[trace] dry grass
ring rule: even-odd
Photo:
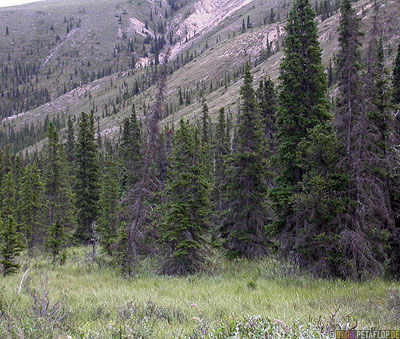
[[[349,325],[361,328],[399,328],[398,303],[399,283],[380,279],[357,282],[337,280],[330,281],[314,279],[291,266],[272,259],[255,263],[245,261],[229,262],[218,259],[215,274],[211,276],[194,276],[186,278],[174,278],[155,275],[156,267],[153,262],[147,261],[142,263],[137,277],[129,280],[123,278],[115,268],[109,265],[106,257],[93,266],[85,257],[86,248],[70,249],[68,262],[64,266],[53,268],[50,259],[41,257],[26,263],[31,267],[29,282],[30,290],[36,290],[36,299],[27,289],[20,295],[16,294],[23,273],[0,280],[5,302],[10,315],[22,314],[27,315],[14,322],[13,327],[25,329],[42,328],[36,324],[55,312],[51,309],[60,309],[56,314],[66,314],[59,323],[50,321],[52,332],[79,338],[78,334],[85,338],[102,338],[121,327],[128,328],[132,331],[140,330],[154,338],[179,338],[199,330],[218,328],[228,320],[235,322],[250,316],[260,316],[264,319],[276,319],[290,327],[298,320],[300,324],[312,324],[320,329],[343,323],[343,319],[349,319]],[[39,312],[35,299],[46,302],[48,312]],[[48,287],[43,288],[43,272],[48,276]],[[6,323],[3,316],[1,323],[3,330]]]

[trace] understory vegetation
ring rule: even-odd
[[[394,281],[378,279],[355,282],[351,281],[315,279],[293,265],[271,258],[265,261],[251,262],[247,260],[226,261],[220,258],[211,263],[214,273],[206,277],[197,275],[183,278],[161,276],[157,274],[159,267],[157,258],[142,262],[134,279],[124,279],[106,255],[101,255],[92,263],[91,248],[85,247],[68,249],[65,265],[54,267],[51,256],[24,257],[24,267],[31,267],[20,285],[25,269],[16,275],[9,276],[1,281],[0,304],[0,337],[5,338],[179,338],[266,338],[327,338],[330,330],[352,328],[400,328],[400,284]]]

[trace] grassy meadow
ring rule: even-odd
[[[257,263],[244,261],[230,262],[216,257],[212,274],[182,278],[171,278],[157,275],[155,262],[146,261],[139,265],[135,278],[125,279],[106,257],[99,256],[95,264],[90,261],[90,248],[74,248],[69,250],[66,265],[53,267],[50,258],[40,256],[25,262],[20,274],[0,279],[0,338],[236,338],[288,338],[326,338],[332,328],[400,328],[400,282],[379,279],[360,282],[315,279],[287,264],[271,259]],[[29,270],[18,294],[22,276],[29,266]]]

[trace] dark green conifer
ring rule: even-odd
[[[264,132],[264,138],[265,138],[270,150],[275,149],[274,142],[274,135],[276,131],[277,100],[276,93],[274,84],[270,78],[266,78],[264,81],[260,81],[259,87],[256,94],[261,116]]]
[[[213,154],[213,143],[212,126],[211,119],[209,115],[209,110],[206,102],[204,100],[201,115],[201,120],[200,125],[198,128],[201,133],[201,139],[205,148],[207,158],[206,163],[207,179],[211,180],[213,176],[213,160],[212,162]]]
[[[3,226],[0,227],[1,231],[1,260],[0,262],[3,266],[3,275],[4,277],[8,275],[16,273],[20,267],[17,261],[18,256],[20,255],[23,250],[23,244],[22,235],[16,231],[16,224],[13,216],[9,215],[6,222],[2,222]]]
[[[3,178],[2,188],[1,205],[2,206],[1,211],[1,216],[3,219],[3,223],[7,223],[9,215],[15,218],[16,214],[16,189],[13,172],[9,171]]]
[[[257,105],[253,83],[253,78],[248,62],[245,69],[244,82],[240,90],[241,98],[240,114],[238,120],[237,132],[235,136],[235,149],[228,163],[226,192],[227,200],[227,207],[222,229],[222,236],[224,240],[224,245],[229,257],[244,257],[252,259],[265,256],[267,252],[267,240],[265,227],[268,222],[268,213],[265,209],[265,199],[267,192],[266,180],[267,178],[263,134],[261,118]]]
[[[135,107],[133,105],[131,117],[124,120],[121,142],[119,150],[119,155],[122,163],[121,184],[122,190],[127,192],[128,191],[134,189],[141,178],[141,172],[143,164],[143,156],[141,147],[143,142],[141,127],[136,114]]]
[[[83,111],[79,120],[79,127],[76,148],[76,183],[75,187],[78,227],[76,233],[76,237],[83,242],[87,243],[91,241],[93,237],[93,225],[96,221],[98,216],[99,184],[99,165],[97,145],[95,141],[95,136],[94,117],[93,112],[89,115]]]
[[[209,110],[206,102],[204,102],[203,105],[201,115],[201,134],[202,142],[208,145],[211,141],[211,120],[209,114]]]
[[[349,162],[351,157],[352,150],[357,144],[354,139],[355,138],[354,127],[359,118],[360,108],[361,103],[360,101],[361,81],[360,77],[361,61],[360,51],[361,41],[360,23],[354,10],[351,6],[350,0],[343,0],[340,7],[341,15],[339,30],[339,38],[340,50],[337,56],[338,80],[340,93],[337,105],[337,116],[336,127],[340,139],[344,141],[346,150],[346,160],[349,171],[350,166]]]
[[[67,236],[65,232],[65,229],[61,223],[58,220],[48,229],[47,234],[46,247],[48,252],[52,255],[52,261],[54,265],[57,261],[62,264],[64,256],[63,250],[66,244]]]
[[[342,196],[342,187],[343,175],[334,168],[339,160],[338,143],[331,127],[331,117],[327,95],[327,78],[322,65],[321,50],[319,43],[315,15],[308,0],[298,0],[293,5],[286,27],[287,34],[285,38],[285,55],[281,66],[279,104],[277,120],[277,135],[279,144],[277,156],[277,163],[280,173],[276,181],[276,185],[271,194],[276,216],[275,231],[279,232],[283,253],[287,255],[294,255],[300,265],[309,269],[315,274],[325,276],[340,275],[345,259],[340,247],[340,234],[338,217],[346,204]]]
[[[20,228],[24,235],[29,250],[31,251],[36,244],[41,241],[41,235],[43,227],[41,216],[43,205],[43,199],[44,185],[41,179],[40,172],[35,161],[32,166],[30,163],[26,167],[24,176],[22,180],[22,184],[20,201],[21,219],[21,224]]]
[[[128,229],[126,222],[122,222],[119,226],[117,231],[117,235],[115,247],[115,254],[117,261],[117,263],[121,270],[123,274],[129,277],[132,273],[131,266],[132,258],[129,257]]]
[[[220,230],[221,224],[221,216],[223,213],[226,201],[225,194],[225,189],[226,181],[225,177],[226,173],[226,162],[230,152],[230,145],[228,133],[226,117],[224,108],[221,108],[219,112],[217,124],[215,127],[214,154],[214,164],[213,189],[211,195],[213,209],[212,220],[215,227],[212,234],[213,238],[213,242],[216,240]]]
[[[299,147],[300,143],[316,125],[323,124],[331,118],[328,111],[329,105],[327,98],[327,83],[321,57],[321,50],[318,40],[317,26],[315,22],[315,14],[308,0],[299,0],[294,2],[286,25],[285,50],[285,55],[280,67],[280,78],[279,109],[276,122],[277,128],[277,136],[279,144],[277,158],[280,174],[276,181],[276,187],[273,191],[271,196],[274,203],[277,220],[275,226],[278,233],[285,229],[288,233],[295,223],[299,228],[301,221],[293,209],[293,200],[300,189],[300,184],[304,173],[302,168],[298,165]]]
[[[214,151],[215,159],[215,186],[217,191],[222,190],[222,185],[224,181],[225,175],[225,164],[226,158],[230,151],[229,138],[226,119],[225,112],[224,108],[221,108],[219,112],[218,120],[215,132],[215,153]]]
[[[72,170],[74,166],[75,156],[75,135],[74,126],[71,117],[68,118],[67,129],[67,134],[66,149],[67,159],[68,163]]]
[[[200,272],[205,269],[207,258],[207,243],[206,236],[209,229],[209,200],[210,188],[206,179],[205,152],[204,146],[200,139],[198,130],[192,127],[181,119],[180,123],[173,142],[172,151],[169,158],[170,165],[165,188],[165,202],[161,207],[162,221],[160,227],[160,232],[162,252],[164,258],[162,272],[169,275],[186,275]]]
[[[116,226],[117,220],[116,216],[119,200],[118,171],[115,161],[109,153],[106,156],[102,180],[99,203],[100,213],[98,223],[98,227],[100,238],[100,244],[107,254],[112,254],[112,246],[116,239],[118,230]]]
[[[54,124],[50,122],[47,132],[48,142],[45,148],[45,164],[44,173],[45,193],[48,211],[45,215],[45,218],[48,230],[53,228],[56,223],[67,233],[71,232],[75,226],[75,211],[69,173],[69,169],[67,163],[63,145],[59,141],[57,132]]]

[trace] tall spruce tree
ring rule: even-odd
[[[226,170],[226,162],[230,152],[230,143],[227,125],[227,119],[224,108],[221,108],[219,112],[218,119],[215,129],[214,150],[214,174],[212,183],[213,187],[211,198],[213,209],[212,218],[212,223],[214,227],[212,234],[213,242],[214,244],[220,232],[221,224],[221,216],[223,213],[226,200],[225,193],[225,188],[226,182],[225,178]]]
[[[100,244],[106,253],[112,255],[112,247],[117,237],[117,220],[116,215],[119,203],[118,170],[115,161],[109,153],[106,156],[102,179],[102,182],[99,201],[100,214],[98,220],[98,227],[100,238]]]
[[[69,167],[69,171],[70,175],[72,175],[74,171],[75,157],[75,136],[74,125],[72,120],[70,116],[68,119],[67,126],[67,137],[65,149],[66,149],[67,160]]]
[[[264,137],[269,144],[271,149],[274,148],[274,135],[276,132],[276,123],[277,105],[277,101],[275,87],[271,79],[267,78],[260,82],[260,83],[256,93],[258,104],[260,110],[264,131]]]
[[[215,172],[214,176],[215,180],[215,187],[216,203],[219,204],[222,202],[222,194],[226,168],[225,164],[226,158],[230,152],[230,145],[228,132],[227,127],[227,123],[224,108],[221,108],[219,112],[217,126],[216,125],[215,136],[214,156],[215,158]]]
[[[73,163],[75,159],[75,134],[73,122],[71,118],[71,117],[68,118],[67,127],[67,136],[66,145],[67,155],[67,159],[69,163]]]
[[[143,142],[141,127],[135,111],[135,106],[133,106],[131,117],[124,120],[121,142],[119,150],[119,155],[122,163],[121,184],[123,191],[128,192],[135,188],[140,179],[143,162],[142,146]]]
[[[211,142],[211,120],[209,114],[209,110],[206,102],[204,101],[203,103],[201,115],[201,138],[203,143],[208,144]]]
[[[6,222],[0,222],[4,225],[0,227],[1,231],[1,258],[0,262],[3,266],[3,275],[4,277],[8,275],[13,274],[17,272],[20,266],[17,261],[18,256],[20,255],[23,250],[24,246],[23,245],[22,234],[16,230],[16,224],[13,216],[9,215]]]
[[[360,49],[361,41],[360,22],[353,8],[352,9],[350,0],[343,0],[340,6],[341,16],[339,30],[339,38],[340,50],[337,56],[338,79],[340,95],[338,96],[336,126],[339,138],[344,140],[346,152],[346,160],[348,169],[350,169],[350,161],[352,150],[356,145],[354,141],[354,127],[357,123],[361,102],[360,104],[361,81],[360,77],[361,61]]]
[[[341,16],[339,28],[339,40],[340,48],[337,58],[339,90],[336,123],[339,141],[344,147],[342,159],[338,163],[338,169],[346,174],[343,200],[347,201],[346,205],[341,214],[341,220],[338,227],[340,231],[340,247],[345,259],[341,271],[348,277],[358,278],[365,275],[379,275],[383,269],[383,263],[386,258],[385,248],[388,241],[388,226],[391,222],[391,206],[387,184],[387,174],[389,169],[387,166],[389,125],[388,114],[388,98],[385,71],[383,63],[383,52],[382,45],[378,43],[378,25],[376,12],[369,45],[365,72],[361,73],[360,41],[362,34],[359,29],[359,20],[349,0],[344,0],[341,5]]]
[[[42,209],[44,205],[43,197],[44,185],[41,179],[40,172],[35,161],[33,165],[29,164],[26,167],[24,176],[22,180],[22,184],[20,201],[21,219],[21,231],[23,232],[28,248],[31,252],[33,248],[41,239],[41,234],[43,230],[42,223]]]
[[[322,125],[330,119],[329,104],[327,97],[327,82],[321,58],[321,50],[318,40],[317,26],[315,22],[315,14],[308,0],[299,0],[294,2],[285,28],[287,33],[285,39],[285,55],[280,67],[280,78],[279,108],[276,122],[279,145],[277,156],[277,164],[281,172],[276,181],[276,187],[272,192],[271,197],[274,204],[276,219],[275,228],[277,232],[283,232],[290,235],[293,229],[299,230],[302,226],[302,221],[299,214],[294,209],[296,195],[301,191],[300,183],[304,175],[304,169],[297,163],[300,152],[299,145],[303,140],[308,138],[309,133],[316,125]]]
[[[150,112],[146,116],[147,137],[143,147],[144,151],[143,164],[140,175],[140,180],[137,184],[134,200],[130,205],[131,216],[129,221],[128,230],[128,256],[130,263],[130,272],[134,272],[135,260],[138,255],[139,249],[144,247],[143,245],[144,241],[139,241],[144,239],[149,240],[155,239],[155,227],[150,229],[144,225],[148,222],[147,216],[151,215],[151,204],[158,203],[158,194],[164,185],[164,176],[167,160],[166,162],[165,143],[159,129],[159,123],[164,115],[165,94],[167,89],[168,63],[170,51],[168,50],[165,54],[162,66],[158,74],[157,89],[156,99]]]
[[[376,193],[380,192],[379,197],[375,198],[372,207],[372,215],[381,214],[378,221],[385,229],[388,224],[392,230],[395,225],[395,217],[393,211],[393,204],[390,192],[390,176],[396,172],[396,153],[393,147],[397,143],[393,134],[395,129],[395,122],[392,115],[393,107],[391,86],[389,73],[385,66],[385,56],[382,36],[372,47],[376,49],[374,60],[372,60],[371,73],[371,85],[367,92],[369,100],[366,131],[365,135],[366,143],[364,161],[371,167],[369,173],[372,178],[368,178],[368,183],[365,194],[368,195],[371,189]],[[374,216],[370,216],[367,223],[370,223]],[[373,181],[375,186],[370,186]]]
[[[207,246],[206,235],[209,230],[208,211],[210,203],[209,198],[210,188],[206,179],[205,148],[200,139],[198,130],[192,127],[181,119],[178,129],[174,138],[170,159],[170,165],[165,190],[165,203],[161,206],[162,220],[159,231],[161,239],[163,262],[162,273],[170,275],[186,275],[200,272],[205,269],[207,258]]]
[[[209,110],[206,102],[204,100],[201,115],[201,125],[199,129],[201,129],[201,139],[203,143],[206,150],[207,159],[206,163],[207,167],[206,172],[207,170],[207,177],[210,181],[213,176],[213,160],[212,162],[213,154],[213,149],[212,145],[213,143],[212,126],[211,119],[209,115]]]
[[[12,215],[15,219],[16,213],[17,202],[16,197],[16,188],[13,171],[9,171],[3,178],[1,194],[2,194],[1,199],[1,217],[3,218],[3,222],[6,223],[8,222],[8,217]]]
[[[74,203],[70,180],[69,169],[67,163],[63,145],[59,141],[58,135],[54,124],[50,122],[47,132],[48,142],[45,148],[45,164],[44,172],[45,194],[47,202],[47,212],[45,217],[45,221],[47,225],[48,232],[55,227],[59,227],[63,228],[63,233],[67,234],[74,230],[76,224]]]
[[[267,246],[266,227],[269,216],[265,209],[265,199],[267,192],[266,179],[265,144],[263,138],[263,129],[260,114],[257,105],[250,66],[247,62],[245,69],[244,82],[240,90],[241,98],[240,114],[238,120],[237,132],[235,136],[235,149],[228,163],[226,192],[227,200],[227,206],[222,229],[222,236],[224,240],[224,246],[229,257],[244,257],[252,259],[265,256],[267,252]]]
[[[95,136],[94,115],[92,111],[90,115],[84,112],[80,115],[78,135],[76,146],[76,183],[75,187],[78,227],[76,231],[76,237],[84,243],[92,242],[93,234],[93,225],[96,221],[98,216],[99,184],[99,175],[100,175],[97,145],[95,141]]]

